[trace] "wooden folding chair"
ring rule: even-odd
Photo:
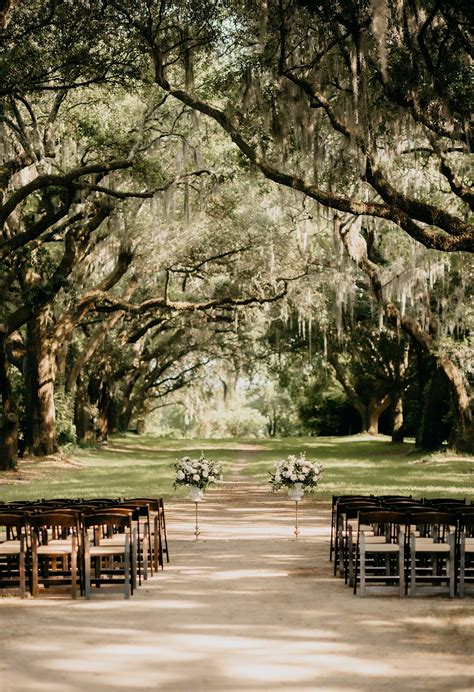
[[[370,590],[375,592],[388,593],[393,590],[400,596],[405,596],[405,571],[404,566],[405,544],[405,526],[409,519],[404,513],[381,509],[379,510],[361,510],[358,517],[359,527],[355,554],[354,587],[354,594],[357,593],[357,586],[360,585],[360,596],[365,597]],[[365,530],[367,526],[371,527],[370,531]]]
[[[169,553],[167,537],[164,503],[162,498],[127,498],[125,502],[130,503],[145,504],[149,507],[150,517],[150,546],[153,558],[153,565],[156,572],[159,567],[164,568],[164,555],[166,555],[166,560],[169,564]]]
[[[462,515],[459,518],[460,525],[458,550],[459,554],[458,579],[458,593],[460,598],[464,598],[466,594],[474,595],[474,507],[468,507],[473,511]]]
[[[92,591],[91,586],[95,585],[99,589],[102,585],[112,586],[123,583],[122,591],[127,600],[133,592],[136,582],[136,529],[132,525],[133,512],[125,508],[119,509],[109,508],[98,512],[84,515],[84,553],[85,575],[85,594],[87,599],[91,599]]]
[[[148,580],[148,569],[150,565],[151,576],[153,576],[153,563],[151,533],[150,506],[147,501],[135,500],[124,500],[117,504],[116,508],[127,508],[133,511],[133,518],[136,522],[137,534],[137,550],[138,582],[140,586],[142,582],[142,574],[144,580]]]
[[[81,573],[81,562],[79,556],[80,520],[78,513],[67,510],[57,510],[34,515],[30,515],[28,519],[31,533],[32,559],[32,596],[38,596],[40,591],[40,584],[46,589],[57,586],[70,586],[72,599],[76,599],[77,591],[78,568]]]
[[[330,545],[330,553],[329,558],[331,562],[336,549],[336,543],[338,518],[337,506],[341,507],[345,501],[367,501],[371,502],[374,500],[374,496],[360,495],[333,495],[332,498],[331,524]]]
[[[0,588],[4,588],[18,590],[20,597],[24,599],[26,592],[26,535],[25,518],[20,514],[4,512],[0,512]]]
[[[335,537],[334,560],[334,575],[337,575],[338,571],[340,576],[344,576],[346,583],[348,578],[348,567],[349,553],[351,545],[353,528],[349,521],[356,519],[360,510],[372,508],[377,509],[381,506],[375,498],[355,499],[351,498],[337,501],[335,515],[336,532]]]
[[[412,516],[411,525],[415,524],[418,530],[410,532],[410,579],[408,591],[410,596],[414,597],[418,593],[432,594],[441,592],[446,593],[453,598],[455,594],[455,554],[456,530],[458,521],[457,516],[442,512],[428,511],[418,513]]]

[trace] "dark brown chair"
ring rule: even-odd
[[[431,594],[437,592],[447,593],[452,598],[455,594],[455,548],[458,519],[454,514],[434,511],[428,511],[424,513],[418,512],[411,517],[411,526],[416,525],[417,531],[411,530],[410,535],[410,580],[408,588],[409,595],[413,597],[419,593]]]
[[[375,509],[380,507],[377,499],[368,497],[366,498],[359,498],[341,499],[337,502],[335,510],[335,535],[334,558],[334,575],[337,575],[338,571],[340,576],[344,576],[347,583],[348,575],[348,564],[351,536],[353,528],[349,521],[357,519],[359,510],[373,508]]]
[[[91,598],[93,584],[97,587],[121,585],[124,596],[127,600],[133,592],[136,580],[136,529],[132,527],[133,518],[133,512],[125,508],[120,509],[111,508],[94,513],[84,515],[84,553],[85,575],[85,595],[87,599]]]
[[[156,571],[159,567],[164,568],[164,555],[166,555],[166,560],[169,564],[169,553],[166,528],[166,522],[163,498],[136,498],[128,499],[127,497],[126,503],[136,503],[145,504],[149,507],[150,517],[150,545],[153,557],[153,564]]]
[[[356,501],[360,500],[363,501],[367,500],[371,503],[374,499],[373,495],[357,495],[333,495],[332,498],[331,524],[330,545],[330,553],[329,558],[331,561],[336,549],[337,523],[337,505],[341,506],[346,501]]]
[[[473,511],[467,511],[459,517],[460,530],[459,533],[459,543],[458,550],[459,554],[458,579],[458,593],[460,598],[464,598],[466,594],[474,595],[474,507],[470,506],[465,509]]]
[[[81,571],[81,562],[79,558],[79,551],[80,521],[78,513],[66,510],[56,510],[34,515],[30,515],[28,520],[30,525],[32,554],[32,595],[38,597],[41,585],[46,589],[57,586],[66,586],[70,588],[72,598],[75,599],[77,594],[78,570]],[[80,573],[79,580],[82,581]]]
[[[148,579],[148,568],[150,567],[151,576],[153,576],[153,561],[151,539],[151,530],[150,507],[149,502],[138,500],[124,500],[117,504],[117,508],[126,508],[130,509],[134,512],[133,517],[137,531],[137,554],[138,582],[140,586],[142,582],[142,574],[145,581]]]
[[[17,513],[0,512],[0,587],[3,588],[18,590],[20,596],[24,599],[26,592],[26,530],[24,517]]]
[[[410,520],[406,514],[383,509],[375,510],[362,510],[358,513],[359,526],[355,553],[354,594],[360,584],[360,596],[365,597],[371,591],[387,593],[392,589],[400,596],[405,596],[405,525]],[[367,525],[372,527],[370,531],[366,532]]]

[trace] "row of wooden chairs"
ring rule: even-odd
[[[52,588],[67,586],[73,599],[78,592],[88,598],[101,587],[119,585],[125,597],[129,599],[138,585],[169,561],[164,504],[161,498],[130,498],[124,499],[96,498],[87,500],[58,498],[31,502],[0,503],[0,588],[17,588],[23,598],[29,590],[34,597]]]
[[[466,504],[466,500],[454,500],[450,498],[438,498],[421,501],[410,497],[341,496],[333,500],[333,520],[330,555],[334,560],[334,573],[341,575],[356,593],[360,586],[360,595],[365,596],[370,590],[387,592],[387,587],[393,587],[398,595],[443,592],[452,597],[456,595],[461,597],[474,592],[474,506]]]

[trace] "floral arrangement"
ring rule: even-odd
[[[205,489],[210,484],[215,482],[221,476],[221,468],[219,464],[204,457],[203,452],[198,459],[191,459],[187,455],[173,465],[176,472],[174,487],[181,485],[198,487],[200,489]]]
[[[307,461],[304,451],[298,455],[289,455],[287,459],[276,462],[273,470],[270,474],[270,481],[273,491],[276,491],[283,487],[290,488],[298,483],[302,485],[302,488],[311,492],[316,486],[320,478],[323,466],[320,463]]]

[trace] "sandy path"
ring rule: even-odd
[[[301,537],[293,540],[293,506],[281,496],[273,496],[248,484],[238,474],[244,462],[237,462],[234,478],[210,495],[200,509],[201,537],[195,542],[193,505],[189,501],[169,505],[167,512],[172,564],[139,589],[128,603],[115,594],[101,594],[89,602],[58,597],[22,601],[11,597],[0,600],[1,631],[0,686],[1,692],[57,692],[131,690],[201,691],[418,690],[470,690],[474,689],[472,625],[474,621],[474,602],[434,598],[413,600],[383,597],[360,599],[332,575],[328,560],[329,506],[311,498],[301,502]]]

